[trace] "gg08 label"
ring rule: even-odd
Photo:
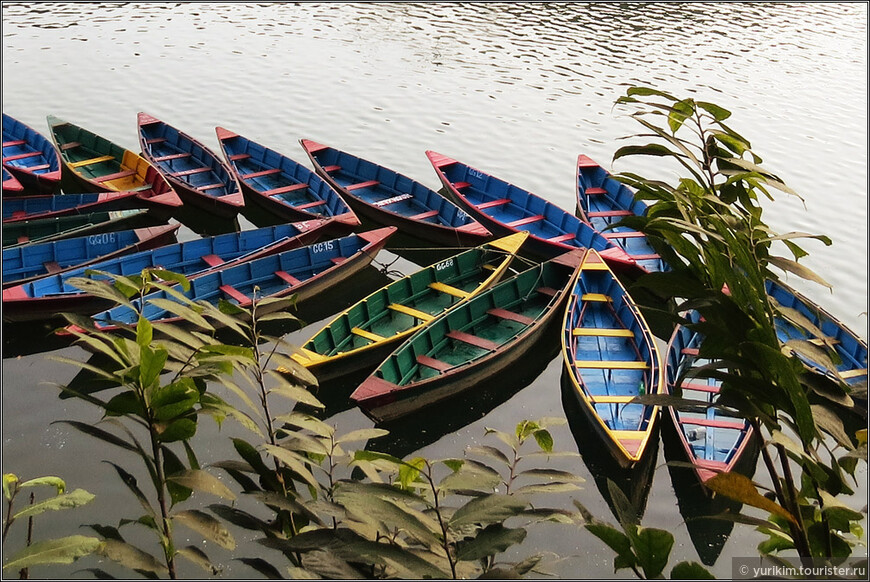
[[[115,242],[115,233],[100,233],[102,234],[89,235],[87,239],[88,244],[93,245],[99,245],[113,243]]]
[[[436,264],[435,267],[436,271],[440,271],[451,267],[455,264],[453,259],[449,259],[442,262]]]

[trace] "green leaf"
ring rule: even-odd
[[[492,524],[480,531],[477,536],[470,540],[463,540],[457,543],[456,557],[458,560],[471,561],[479,560],[506,551],[509,547],[522,543],[527,535],[526,530],[521,528],[506,528],[501,524]]]
[[[234,558],[237,560],[252,568],[267,579],[278,580],[284,579],[279,570],[261,558]],[[299,578],[296,576],[291,576],[295,579]]]
[[[475,498],[458,509],[449,520],[449,526],[454,529],[464,525],[475,524],[483,525],[502,522],[519,514],[528,506],[528,502],[520,497],[496,494]]]
[[[269,393],[273,393],[309,406],[316,408],[325,408],[325,405],[306,389],[302,387],[289,382],[279,374],[270,370],[269,374],[279,379],[280,385],[270,390]]]
[[[832,286],[813,271],[795,261],[781,257],[771,255],[767,258],[771,264],[785,271],[795,274],[804,279],[812,281],[831,289],[833,288]]]
[[[745,476],[734,472],[718,473],[704,484],[712,491],[743,503],[769,512],[782,517],[796,524],[796,520],[792,514],[779,505],[760,494],[751,480]]]
[[[538,430],[533,433],[534,438],[541,449],[546,452],[552,452],[554,444],[553,439],[549,431],[541,429],[543,430]]]
[[[150,321],[140,315],[137,323],[136,332],[137,333],[136,342],[140,347],[146,347],[151,345],[153,338],[153,329]]]
[[[318,489],[320,486],[311,471],[307,465],[309,461],[293,451],[291,451],[280,446],[270,445],[263,445],[264,450],[285,465],[291,470],[301,479],[314,489]]]
[[[413,538],[431,548],[441,547],[440,532],[435,522],[425,518],[422,514],[391,500],[365,494],[360,490],[353,491],[339,490],[335,492],[335,501],[345,507],[347,511],[357,519],[373,525],[379,529],[384,528],[388,531],[399,529],[406,531]]]
[[[701,101],[697,101],[696,105],[711,114],[716,121],[723,121],[731,116],[731,112],[715,104]]]
[[[670,532],[660,529],[639,527],[635,535],[630,536],[637,560],[642,568],[647,579],[657,578],[666,567],[674,541],[674,537]]]
[[[131,570],[148,572],[158,576],[165,576],[169,574],[167,568],[163,565],[152,555],[139,549],[132,545],[114,540],[106,540],[98,549],[98,553],[113,561],[118,563]]]
[[[164,349],[160,348],[153,350],[148,346],[140,346],[140,354],[139,379],[142,387],[148,389],[157,381],[161,373],[168,358],[168,352]]]
[[[234,550],[236,547],[236,542],[231,533],[215,518],[199,510],[187,510],[176,513],[172,516],[175,521],[180,523],[199,533],[207,539],[228,550]]]
[[[165,443],[182,441],[190,439],[195,435],[197,426],[195,419],[191,418],[179,418],[168,422],[159,422],[154,425],[159,442]]]
[[[503,452],[498,448],[487,445],[480,445],[482,446],[470,447],[468,449],[468,453],[486,456],[499,461],[505,465],[510,467],[511,462]]]
[[[235,500],[236,498],[235,494],[226,487],[219,479],[207,472],[202,470],[187,470],[180,474],[167,477],[167,479],[194,490],[215,495],[224,499]]]
[[[150,405],[157,420],[168,420],[190,412],[195,404],[199,401],[200,395],[191,378],[181,378],[175,382],[158,388],[152,392]]]
[[[82,489],[75,489],[74,491],[51,498],[28,506],[14,515],[13,519],[18,519],[38,515],[46,511],[55,511],[75,508],[87,504],[95,498],[94,495]]]
[[[631,549],[631,541],[623,532],[608,524],[596,522],[597,523],[588,523],[584,526],[588,531],[597,537],[613,550],[621,560],[619,563],[623,567],[633,567],[637,563],[634,555]],[[614,571],[620,569],[616,561],[614,567]]]
[[[105,461],[113,467],[121,478],[123,483],[130,489],[148,515],[156,520],[156,513],[148,500],[138,486],[137,479],[118,465],[111,462]]]
[[[110,399],[105,405],[106,416],[135,415],[145,419],[145,409],[137,393],[133,390],[126,390]]]
[[[482,494],[487,495],[493,493],[502,482],[502,478],[498,472],[479,462],[468,460],[454,472],[446,476],[439,484],[439,489],[444,492],[453,491],[464,495],[471,494],[477,495]]]
[[[15,485],[19,482],[19,478],[15,474],[9,473],[5,473],[3,476],[3,486],[4,496],[7,500],[11,500],[13,497],[13,491]]]
[[[671,571],[670,578],[674,580],[712,580],[716,578],[705,568],[700,564],[696,562],[684,562],[677,563]]]
[[[690,118],[694,113],[694,101],[691,99],[685,99],[674,104],[671,109],[668,116],[668,123],[671,130],[672,134],[676,134],[682,126],[686,119]]]
[[[655,96],[662,97],[672,101],[676,101],[676,98],[669,94],[663,91],[648,87],[633,86],[628,89],[626,94],[629,96],[640,96],[644,97]]]
[[[38,565],[51,564],[69,564],[84,556],[88,555],[98,550],[104,542],[97,538],[79,535],[75,535],[57,539],[38,541],[13,555],[3,566],[4,570],[11,570],[27,568]]]
[[[57,494],[61,494],[65,492],[66,484],[64,480],[55,476],[46,476],[32,479],[22,482],[17,486],[20,488],[42,486],[46,486],[55,487]],[[8,474],[13,478],[12,482],[17,481],[17,477],[14,475]],[[5,488],[6,475],[4,475],[4,486]]]
[[[220,571],[220,569],[211,564],[210,560],[206,554],[199,548],[191,545],[181,548],[177,550],[177,555],[182,556],[192,563],[198,566],[207,572],[213,575],[217,575]]]
[[[174,282],[179,284],[185,292],[189,291],[191,284],[187,277],[182,274],[162,269],[155,268],[150,270],[152,274],[165,281]]]
[[[355,442],[372,440],[389,434],[389,431],[383,429],[373,428],[369,429],[363,429],[355,430],[340,436],[336,440],[336,444],[342,444],[350,442]]]

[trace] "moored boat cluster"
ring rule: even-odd
[[[388,284],[353,304],[312,335],[293,357],[323,384],[344,375],[364,375],[348,398],[377,423],[387,423],[454,398],[545,344],[560,348],[566,378],[589,423],[621,466],[638,464],[654,439],[659,406],[637,400],[643,395],[685,392],[713,403],[719,386],[682,381],[687,368],[704,364],[699,355],[700,335],[678,326],[664,355],[621,279],[669,269],[643,234],[620,223],[622,218],[645,213],[646,207],[631,190],[584,154],[577,159],[575,212],[569,212],[544,198],[440,153],[426,152],[445,194],[378,164],[304,138],[300,143],[314,169],[220,126],[215,129],[222,156],[189,135],[146,113],[138,114],[139,154],[76,125],[49,115],[50,139],[3,113],[3,318],[10,322],[46,320],[66,311],[92,317],[97,328],[109,332],[122,323],[135,324],[140,312],[82,292],[67,281],[94,271],[126,276],[156,267],[184,275],[191,283],[188,299],[250,305],[255,297],[287,299],[269,303],[270,309],[294,309],[299,315],[324,292],[348,282],[401,236],[442,252],[442,258]],[[702,411],[670,407],[669,414],[701,481],[735,465],[753,437],[749,423],[711,406]],[[867,344],[821,309],[781,283],[771,283],[767,292],[780,304],[802,312],[825,336],[815,338],[781,320],[782,338],[806,337],[835,347],[840,357],[838,377],[867,382]],[[185,211],[230,221],[253,207],[271,220],[269,225],[177,242]],[[163,291],[144,297],[141,314],[152,321],[181,321],[165,303],[174,297]],[[821,373],[833,373],[817,362],[804,363]]]

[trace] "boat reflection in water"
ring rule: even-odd
[[[736,515],[740,513],[742,504],[721,495],[715,495],[700,482],[694,470],[688,465],[685,453],[673,423],[669,421],[662,423],[662,436],[665,458],[668,462],[668,469],[680,512],[684,520],[690,538],[702,563],[707,566],[714,566],[733,530],[734,522],[726,518],[715,518],[722,514]],[[740,460],[733,470],[750,478],[754,475],[760,449],[758,438],[751,438]],[[669,417],[666,410],[663,415]]]
[[[630,468],[625,468],[620,465],[601,442],[601,435],[593,430],[576,397],[572,383],[563,369],[561,380],[562,404],[572,434],[576,442],[580,454],[600,493],[608,505],[614,517],[621,522],[625,520],[640,523],[646,508],[658,456],[658,425],[650,439],[648,447],[642,458]],[[621,507],[622,500],[613,496],[608,482],[612,482],[623,494],[628,506]]]
[[[189,206],[183,206],[173,210],[172,217],[197,234],[201,236],[212,236],[241,230],[241,226],[237,217],[229,218],[223,218]]]
[[[530,357],[507,365],[485,381],[476,385],[473,390],[465,391],[441,402],[388,423],[383,423],[376,426],[390,431],[388,435],[368,441],[366,449],[390,454],[402,458],[435,442],[446,435],[451,434],[481,419],[534,382],[548,367],[558,353],[558,339],[555,334],[548,334],[530,352]]]

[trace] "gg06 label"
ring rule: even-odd
[[[102,234],[88,235],[87,241],[89,245],[101,245],[105,244],[114,243],[116,237],[115,233],[100,233]]]

